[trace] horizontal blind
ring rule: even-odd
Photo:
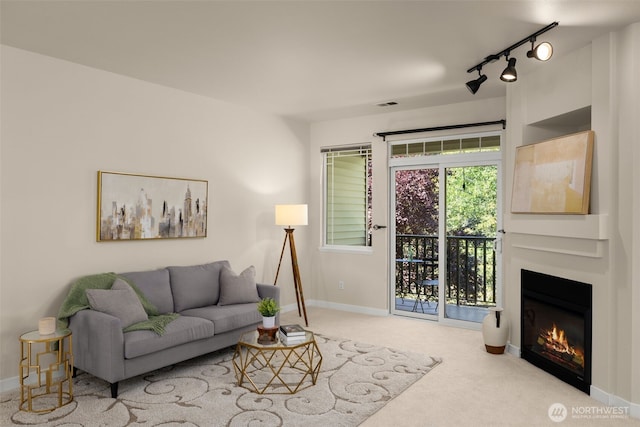
[[[331,245],[363,246],[367,245],[367,214],[368,204],[367,173],[371,152],[370,146],[352,146],[350,147],[324,149],[326,165],[326,220],[326,244]]]

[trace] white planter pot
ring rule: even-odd
[[[492,354],[500,354],[504,353],[509,334],[509,320],[504,313],[502,308],[489,308],[489,312],[482,322],[482,330],[486,351]]]
[[[269,317],[265,317],[264,315],[262,319],[263,321],[263,327],[266,328],[271,328],[275,327],[275,316]]]

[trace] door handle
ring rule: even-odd
[[[379,225],[375,224],[374,226],[373,224],[373,229],[376,230],[387,228],[387,226],[381,225]]]

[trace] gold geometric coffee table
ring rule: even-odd
[[[307,331],[304,340],[298,343],[287,345],[279,341],[273,344],[259,344],[258,339],[258,331],[252,331],[242,335],[236,347],[232,360],[238,385],[257,393],[292,394],[316,384],[322,361],[322,356],[315,340],[313,333]]]

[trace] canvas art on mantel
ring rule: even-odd
[[[568,214],[588,214],[593,150],[594,132],[589,130],[533,144],[517,147],[516,154],[511,210],[514,213]]]
[[[113,172],[98,171],[98,196],[97,241],[113,241],[207,237],[208,181],[179,178],[174,178]]]

